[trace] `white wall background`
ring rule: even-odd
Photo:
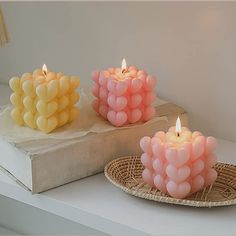
[[[181,105],[189,112],[191,127],[211,135],[236,141],[236,110],[235,106],[236,98],[236,2],[209,2],[193,2],[173,3],[169,2],[135,3],[122,2],[116,3],[76,3],[1,3],[12,41],[5,47],[0,49],[0,81],[7,84],[10,77],[27,71],[31,71],[45,63],[53,70],[81,76],[82,85],[91,85],[90,74],[94,69],[101,69],[113,66],[119,66],[124,56],[128,63],[145,69],[150,73],[158,77],[159,81],[157,90],[160,96]]]

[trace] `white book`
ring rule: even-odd
[[[142,136],[152,136],[156,132],[161,130],[165,131],[171,126],[175,125],[177,116],[179,116],[183,125],[187,126],[188,121],[186,112],[180,107],[171,103],[158,99],[155,105],[157,110],[157,116],[145,123],[136,124],[118,128],[114,127],[90,110],[85,112],[81,110],[80,118],[76,121],[50,134],[44,134],[39,131],[33,130],[26,127],[19,127],[11,120],[9,107],[0,113],[0,148],[1,152],[0,159],[0,163],[1,169],[21,185],[34,193],[38,193],[100,172],[102,172],[106,164],[110,161],[121,156],[136,155],[141,155],[141,150],[138,143]]]

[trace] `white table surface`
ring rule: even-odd
[[[123,192],[108,182],[103,174],[100,174],[77,181],[48,191],[41,194],[33,195],[20,187],[6,175],[0,172],[0,194],[18,201],[25,203],[68,219],[112,235],[182,235],[189,235],[193,236],[204,235],[212,235],[216,236],[221,235],[225,236],[229,235],[236,236],[236,206],[220,207],[208,209],[209,208],[195,208],[171,205],[149,201],[131,196]],[[217,151],[218,157],[220,161],[232,163],[236,164],[236,144],[228,141],[219,140],[219,145]],[[9,91],[5,86],[0,86],[0,104],[4,104],[8,101]]]

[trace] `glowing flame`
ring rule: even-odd
[[[45,77],[47,75],[48,69],[47,71],[47,66],[44,64],[42,67],[42,71]]]
[[[127,64],[125,58],[123,58],[121,66],[122,72],[123,73],[127,71]]]
[[[181,122],[179,116],[178,117],[176,121],[176,129],[175,130],[178,137],[180,136],[181,130]]]

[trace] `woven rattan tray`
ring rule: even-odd
[[[192,195],[185,199],[177,199],[170,197],[156,189],[151,187],[144,183],[142,179],[141,174],[143,170],[143,166],[138,156],[131,156],[129,157],[124,157],[114,160],[107,164],[104,171],[105,175],[109,181],[119,188],[128,193],[135,196],[142,198],[160,202],[183,205],[198,207],[210,207],[231,205],[236,204],[236,166],[228,164],[222,163],[217,163],[215,167],[218,173],[218,178],[214,184]]]

